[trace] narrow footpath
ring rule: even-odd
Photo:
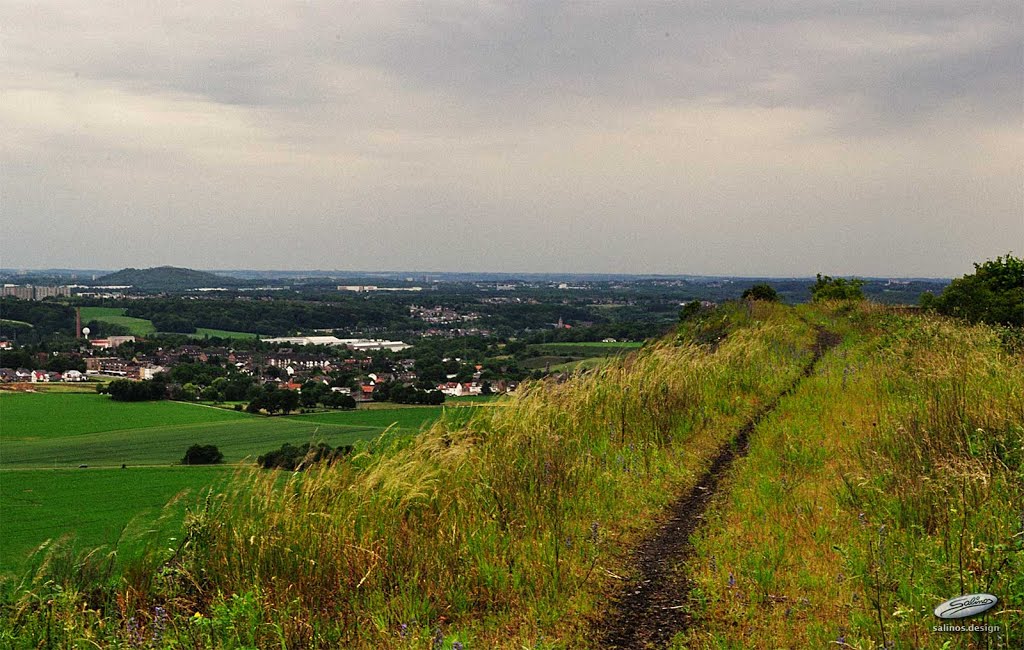
[[[817,335],[812,357],[798,379],[746,422],[731,442],[725,445],[691,491],[683,495],[669,507],[666,519],[654,536],[641,544],[634,553],[635,562],[640,570],[638,578],[627,584],[613,601],[608,613],[596,626],[594,632],[597,648],[663,648],[674,635],[687,629],[692,624],[686,606],[692,583],[680,570],[692,553],[690,538],[704,519],[704,515],[722,480],[735,460],[747,454],[750,436],[761,421],[775,410],[782,399],[793,392],[805,378],[811,375],[824,354],[840,342],[841,336],[817,326]]]

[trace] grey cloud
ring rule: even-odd
[[[166,21],[148,21],[144,11],[126,17],[117,5],[67,16],[56,10],[44,15],[55,24],[36,49],[27,41],[19,61],[31,65],[41,51],[49,66],[152,91],[167,90],[199,94],[217,102],[265,107],[305,107],[347,100],[344,82],[335,76],[336,66],[356,66],[409,89],[444,93],[483,122],[556,119],[584,100],[613,106],[658,105],[712,99],[738,105],[816,107],[835,112],[837,120],[863,120],[865,111],[883,127],[938,109],[968,94],[991,119],[1011,119],[1019,110],[1022,56],[1022,13],[1017,3],[894,3],[744,2],[631,4],[633,3],[500,3],[493,6],[374,3],[325,8],[291,5],[252,14],[208,10],[207,5],[179,8]],[[901,39],[921,43],[899,47]]]
[[[256,266],[250,254],[277,265],[445,268],[455,247],[465,268],[740,272],[879,271],[899,257],[899,234],[916,240],[901,268],[910,273],[934,273],[1023,237],[1019,153],[1006,143],[1020,123],[1023,26],[1019,2],[725,2],[345,3],[191,3],[54,2],[0,3],[0,220],[16,236],[0,242],[6,256],[38,248],[69,256],[100,241],[86,221],[111,229],[131,219],[123,237],[140,251],[159,247],[158,228],[205,234],[204,243],[190,246],[171,239],[154,263],[194,264],[221,252],[216,232],[230,232],[235,245],[223,265]],[[146,264],[135,258],[106,263]],[[841,259],[844,270],[823,266]]]

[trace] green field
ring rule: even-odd
[[[282,417],[268,417],[177,402],[153,402],[119,403],[101,395],[4,393],[0,398],[0,469],[74,467],[84,464],[92,466],[149,465],[168,465],[177,463],[191,444],[214,444],[223,452],[227,463],[238,462],[288,443],[300,443],[314,438],[336,446],[374,437],[393,424],[401,431],[414,432],[440,414],[440,407],[404,408],[328,413]]]
[[[248,418],[245,414],[199,407],[185,403],[165,401],[153,402],[117,402],[99,394],[33,393],[8,393],[0,393],[0,437],[4,441],[0,452],[0,466],[7,449],[7,444],[14,441],[38,441],[44,439],[60,439],[67,443],[67,438],[86,434],[153,427],[171,427],[209,423],[237,421]]]
[[[550,368],[552,372],[572,372],[592,369],[603,366],[611,360],[611,357],[591,357],[565,363],[553,364]]]
[[[316,422],[331,426],[344,426],[371,427],[382,430],[393,425],[400,429],[417,430],[425,424],[431,422],[439,417],[444,407],[438,406],[426,406],[411,408],[377,409],[315,413],[305,415],[289,416],[288,420],[307,423]]]
[[[82,322],[87,323],[94,320],[113,324],[125,327],[135,336],[146,336],[158,332],[150,320],[125,316],[126,308],[90,307],[81,307],[81,314]],[[195,333],[190,335],[196,338],[218,337],[223,338],[251,338],[261,336],[254,333],[197,327]]]
[[[528,346],[529,351],[536,355],[522,360],[522,368],[533,370],[545,370],[550,366],[550,371],[561,372],[592,368],[601,365],[608,359],[641,349],[643,342],[568,342],[533,344]]]
[[[223,466],[204,467],[164,467],[139,469],[75,470],[33,470],[0,472],[0,504],[3,524],[0,539],[0,573],[18,570],[32,551],[48,539],[56,541],[68,535],[76,548],[85,549],[116,542],[120,537],[122,552],[138,544],[145,531],[152,530],[165,504],[183,490],[198,492],[233,474],[232,470]],[[190,501],[183,499],[177,513]]]
[[[28,553],[47,539],[73,533],[79,548],[114,543],[128,523],[137,520],[130,528],[145,528],[166,502],[183,489],[200,490],[232,472],[232,465],[287,444],[316,440],[337,446],[373,438],[392,426],[395,433],[414,433],[440,416],[443,410],[462,411],[457,407],[399,407],[272,417],[260,416],[180,402],[116,402],[99,394],[49,393],[0,393],[0,573],[22,567]],[[217,445],[229,465],[214,467],[176,467],[189,446],[196,443]]]
[[[91,380],[83,382],[40,382],[32,385],[29,390],[34,393],[63,393],[67,394],[74,393],[96,394],[97,385],[107,383],[107,380]],[[1,394],[10,393],[6,391],[0,393]]]
[[[94,320],[109,323],[127,328],[133,336],[145,336],[155,333],[156,329],[150,320],[136,318],[125,316],[126,308],[90,307],[81,307],[81,319],[83,324]]]

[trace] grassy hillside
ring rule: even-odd
[[[627,571],[622,546],[650,529],[654,516],[672,495],[692,482],[704,463],[747,417],[791,382],[809,357],[813,331],[789,309],[759,306],[734,313],[734,331],[715,348],[671,340],[643,349],[638,356],[564,384],[534,383],[502,407],[478,409],[469,420],[454,408],[428,432],[385,453],[365,454],[329,469],[310,472],[282,487],[278,475],[255,471],[240,478],[205,510],[190,517],[182,551],[149,558],[146,567],[168,564],[170,581],[150,582],[145,571],[128,572],[107,600],[93,601],[100,617],[132,617],[152,631],[154,605],[173,609],[171,633],[181,640],[198,633],[202,648],[283,645],[290,647],[431,647],[439,634],[445,648],[457,641],[483,647],[507,647],[515,638],[532,647],[554,638],[575,647],[587,639],[585,617],[602,608],[601,589],[610,574]],[[76,577],[41,571],[26,591],[36,597],[60,583],[67,595],[85,587]],[[124,625],[97,626],[88,619],[62,629],[67,638],[118,639]],[[8,625],[18,625],[20,643],[33,644],[42,632],[30,606]],[[131,592],[130,611],[122,609],[117,594]],[[80,605],[65,595],[69,613]]]
[[[674,608],[687,608],[689,625],[675,640],[675,647],[1020,647],[1024,576],[1021,523],[1024,402],[1024,367],[991,330],[896,314],[871,305],[817,305],[798,308],[757,304],[726,306],[684,326],[675,336],[563,383],[531,382],[498,408],[450,409],[429,430],[335,465],[292,476],[254,470],[240,474],[187,519],[174,547],[153,550],[114,579],[97,582],[102,556],[46,564],[5,596],[0,641],[13,647],[130,645],[138,633],[158,647],[421,648],[584,648],[600,644],[591,626],[637,566],[630,550],[656,530],[666,504],[699,488],[695,481],[741,429],[749,430],[752,451],[733,465],[697,537],[696,554],[683,569],[695,586]],[[999,594],[1003,602],[984,620],[1001,625],[1001,633],[983,637],[933,633],[930,608],[951,595],[977,589]],[[805,379],[816,326],[843,336]],[[747,423],[769,403],[774,407],[751,430]]]
[[[808,316],[846,335],[844,345],[753,435],[751,451],[699,541],[697,556],[688,567],[697,584],[692,608],[699,625],[677,642],[680,648],[786,647],[921,648],[1024,648],[1024,464],[1024,359],[1005,350],[994,330],[932,318],[911,318],[868,307],[850,312],[807,311]],[[950,597],[979,592],[995,593],[1003,602],[988,616],[967,622],[1001,627],[999,634],[947,634],[934,632],[933,607]]]

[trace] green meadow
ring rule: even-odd
[[[529,345],[528,349],[537,355],[523,360],[522,367],[529,369],[544,369],[556,372],[572,372],[578,370],[587,370],[599,367],[609,360],[641,349],[643,342],[568,342],[533,344]]]
[[[116,402],[103,395],[5,393],[0,396],[0,469],[54,468],[79,466],[170,465],[178,462],[191,444],[214,444],[223,452],[227,463],[235,463],[288,443],[296,444],[314,440],[337,446],[375,437],[386,429],[414,433],[441,414],[442,407],[401,408],[270,417],[178,402]]]
[[[145,336],[154,334],[157,330],[150,320],[125,316],[126,308],[98,307],[81,307],[81,317],[83,324],[95,320],[125,327],[135,336]],[[241,339],[257,337],[261,335],[255,333],[198,327],[191,336],[198,338],[211,338],[216,337],[228,339]]]
[[[413,434],[440,417],[444,407],[385,408],[291,416],[268,417],[179,402],[116,402],[103,395],[66,393],[0,393],[0,573],[23,566],[28,553],[46,540],[72,536],[75,549],[114,543],[126,526],[142,529],[151,524],[161,507],[183,490],[195,491],[215,484],[217,480],[233,474],[233,465],[284,445],[318,440],[337,447],[375,438],[386,430],[399,434]],[[178,467],[187,447],[196,444],[214,444],[224,453],[226,465],[217,467]]]
[[[135,336],[145,336],[155,333],[156,329],[150,320],[125,316],[125,308],[98,307],[81,307],[81,319],[83,324],[95,320],[125,327]]]
[[[0,510],[3,524],[0,536],[0,574],[17,572],[25,566],[34,550],[45,544],[50,547],[58,543],[73,551],[117,544],[122,553],[138,547],[162,527],[158,525],[166,505],[177,495],[182,494],[178,506],[169,510],[174,516],[167,524],[168,530],[180,529],[180,516],[186,506],[194,504],[197,498],[206,488],[216,487],[234,473],[227,466],[202,466],[198,467],[156,467],[120,469],[100,469],[16,470],[0,472]]]

